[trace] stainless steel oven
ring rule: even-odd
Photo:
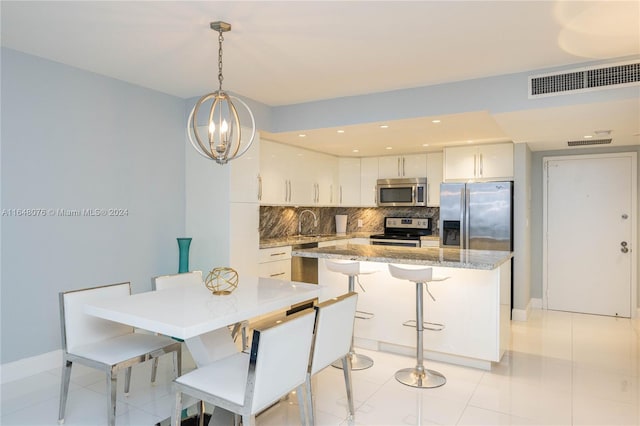
[[[386,217],[385,221],[383,234],[370,235],[370,245],[377,245],[396,246],[405,247],[421,247],[421,237],[431,234],[431,218],[410,218]]]

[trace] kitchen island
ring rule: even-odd
[[[415,327],[402,325],[415,318],[415,284],[392,277],[388,270],[388,263],[430,266],[434,268],[434,275],[450,277],[446,281],[430,283],[428,288],[435,298],[435,303],[425,294],[425,321],[444,325],[443,331],[430,331],[425,329],[425,357],[490,370],[492,362],[499,362],[509,344],[511,285],[511,252],[430,248],[413,248],[385,246],[348,244],[308,249],[294,250],[292,256],[350,260],[367,262],[362,266],[373,273],[360,275],[359,281],[365,290],[356,286],[356,290],[359,294],[358,310],[374,314],[372,319],[357,319],[354,333],[356,346],[410,355],[415,355],[416,335]],[[318,266],[319,283],[328,286],[334,296],[347,291],[347,276],[330,271],[321,260]]]

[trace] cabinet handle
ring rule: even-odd
[[[285,180],[285,200],[283,201],[287,202],[288,200],[288,180]]]
[[[403,178],[406,174],[405,163],[405,159],[406,158],[402,157],[402,176]]]
[[[333,204],[333,184],[331,184],[330,187],[330,204]]]
[[[258,201],[261,201],[262,197],[262,179],[260,174],[259,173],[257,177],[258,181],[258,191],[257,198],[258,196]]]
[[[318,183],[316,183],[316,203],[319,203],[320,195],[320,188]]]
[[[479,156],[480,162],[479,160],[480,166],[480,177],[483,177],[483,154],[479,154]]]
[[[291,180],[288,180],[288,201],[291,202],[292,196]]]
[[[339,189],[340,189],[339,199],[339,203],[342,204],[343,202],[343,193],[342,184]]]
[[[474,154],[474,172],[473,174],[475,178],[477,175],[477,156],[478,155]]]
[[[399,178],[401,176],[400,171],[400,157],[398,157],[397,162],[397,174]]]
[[[287,253],[285,252],[279,252],[277,253],[273,253],[269,255],[271,256],[279,256],[284,255]]]
[[[281,273],[270,274],[270,277],[274,277],[278,276],[285,275],[285,272],[279,272]]]

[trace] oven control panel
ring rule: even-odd
[[[385,228],[401,228],[424,229],[431,230],[430,222],[431,218],[402,218],[387,217],[385,220]]]

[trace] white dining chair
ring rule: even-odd
[[[305,383],[307,416],[310,425],[315,425],[315,403],[312,390],[312,376],[331,365],[337,360],[341,361],[344,376],[348,406],[348,416],[351,421],[354,417],[354,407],[351,374],[351,359],[350,354],[358,294],[351,292],[321,303],[315,306],[316,314],[316,321],[312,354]]]
[[[191,271],[189,272],[181,273],[157,276],[152,278],[152,286],[153,290],[162,290],[175,287],[180,285],[197,284],[204,284],[202,271]]]
[[[192,371],[174,380],[174,389],[176,393],[175,406],[172,415],[172,425],[176,426],[180,424],[183,394],[189,395],[231,412],[242,417],[243,426],[254,426],[256,415],[280,400],[290,392],[304,385],[308,368],[315,320],[315,311],[305,310],[283,318],[254,326],[250,353],[239,352]],[[305,423],[304,402],[299,394],[301,423]]]
[[[145,333],[135,333],[132,327],[88,315],[84,311],[84,305],[89,302],[103,299],[130,295],[130,282],[121,283],[59,293],[63,361],[58,423],[64,422],[66,404],[72,367],[74,363],[79,363],[105,372],[107,381],[107,419],[110,426],[115,425],[116,400],[117,385],[116,380],[119,371],[125,369],[125,396],[130,390],[131,366],[169,353],[173,354],[173,364],[174,374],[177,378],[181,373],[181,344],[169,338]],[[156,380],[152,375],[152,383]]]

